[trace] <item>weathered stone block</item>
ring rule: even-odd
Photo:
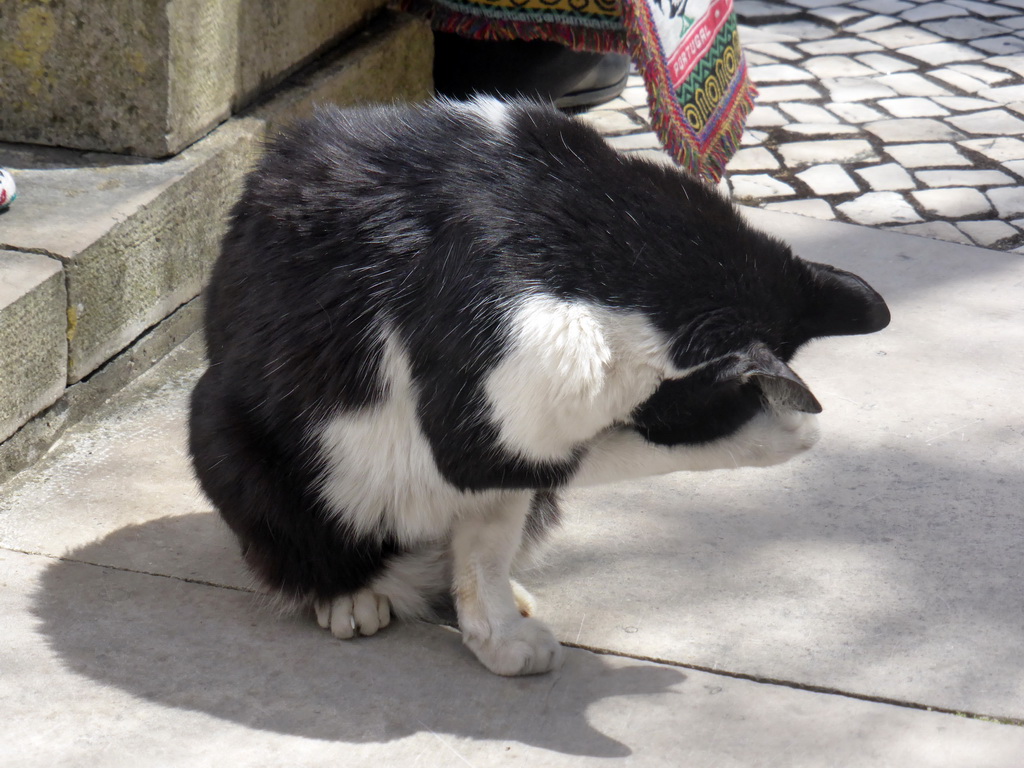
[[[101,3],[78,0],[3,0],[0,9],[0,140],[161,157],[176,153],[208,131],[254,97],[358,28],[385,0],[162,0],[142,3],[131,0],[107,0]]]
[[[266,129],[271,132],[296,119],[310,115],[318,104],[330,103],[346,106],[367,103],[388,103],[398,101],[423,101],[432,95],[433,36],[426,20],[406,14],[386,13],[325,58],[315,71],[300,73],[289,80],[286,88],[275,94],[272,100],[253,109],[251,114],[265,123]]]
[[[0,153],[0,164],[15,168],[22,195],[8,213],[0,239],[5,245],[25,250],[42,250],[64,261],[67,283],[68,384],[80,380],[166,315],[198,293],[208,264],[217,250],[224,215],[239,190],[240,178],[251,165],[257,136],[252,126],[229,123],[176,157],[164,162],[118,164],[118,158],[109,155],[95,156],[63,150],[50,150],[45,162],[34,163],[48,166],[66,156],[66,167],[23,167],[18,157]]]
[[[5,440],[34,415],[57,400],[64,390],[66,354],[66,297],[64,280],[60,262],[40,255],[0,250],[0,441]]]
[[[425,22],[409,16],[386,14],[316,70],[295,77],[279,95],[244,117],[232,119],[175,157],[162,161],[69,150],[0,146],[0,164],[14,171],[19,188],[19,201],[5,214],[0,233],[0,247],[47,253],[63,261],[67,284],[67,382],[72,384],[91,373],[148,329],[198,294],[219,248],[226,215],[239,192],[242,178],[250,168],[264,133],[312,111],[314,103],[329,101],[344,103],[426,98],[430,90],[431,35]]]

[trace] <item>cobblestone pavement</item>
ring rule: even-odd
[[[967,244],[1024,252],[1024,0],[862,0],[854,3],[831,0],[736,0],[742,44],[760,94],[743,138],[743,147],[728,165],[727,184],[736,202],[826,219],[834,219]],[[660,147],[650,128],[642,80],[636,75],[621,97],[586,114],[620,149],[649,152]]]

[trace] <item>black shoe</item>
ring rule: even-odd
[[[560,44],[542,41],[477,41],[446,33],[435,33],[434,81],[437,94],[462,100],[474,94],[486,94],[500,96],[525,96],[553,102],[558,108],[576,108],[596,105],[611,100],[620,94],[627,82],[631,60],[626,54],[606,54],[574,51]]]

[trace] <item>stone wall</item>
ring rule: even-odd
[[[203,64],[204,70],[218,70],[218,61],[246,62],[244,76],[230,66],[232,87],[203,91],[196,66],[176,87],[181,107],[171,111],[185,128],[176,134],[166,126],[165,144],[160,145],[149,123],[127,118],[133,105],[124,91],[93,108],[89,118],[107,124],[107,134],[70,126],[89,105],[85,96],[69,100],[65,119],[29,138],[61,144],[103,144],[106,149],[153,147],[156,155],[180,144],[179,137],[205,131],[204,135],[167,159],[0,142],[0,165],[12,171],[18,184],[19,198],[0,217],[0,472],[0,478],[33,460],[81,412],[137,374],[198,325],[197,297],[218,250],[226,216],[266,134],[311,111],[316,103],[348,104],[427,99],[431,93],[432,36],[425,20],[385,10],[366,16],[380,2],[333,3],[347,8],[347,15],[328,15],[324,3],[275,0],[246,3],[251,13],[263,8],[261,17],[237,20],[238,0],[204,3],[218,8],[163,27],[153,17],[153,29],[137,28],[139,35],[189,27],[204,39],[207,53],[217,47],[203,35],[233,13],[236,23],[218,45],[237,48]],[[0,12],[3,98],[29,100],[34,89],[56,99],[56,85],[75,67],[69,60],[49,69],[58,33],[80,3],[34,3],[6,0]],[[171,48],[140,49],[138,41],[121,52],[126,61],[138,50],[150,75],[175,59]],[[323,45],[328,30],[347,29],[345,38],[282,81],[279,76]],[[103,51],[78,67],[97,66],[105,77],[112,70]],[[19,62],[20,91],[6,79],[11,59]],[[171,17],[190,4],[171,1],[159,4]],[[110,23],[126,28],[125,15],[116,20],[118,3],[110,3]],[[4,110],[5,130],[23,119]],[[225,119],[235,100],[250,105]],[[259,28],[265,32],[267,51],[258,52]],[[12,37],[21,41],[15,55],[6,47]],[[296,30],[307,30],[304,40],[279,39],[298,36]],[[197,96],[191,101],[181,96],[193,88]],[[286,6],[295,6],[294,18],[287,18]],[[12,17],[21,31],[8,29]],[[94,95],[104,88],[99,76]],[[169,87],[167,78],[152,81]]]
[[[166,0],[156,2],[132,0],[63,0],[5,0],[0,5],[0,105],[0,141],[21,142],[159,157],[175,154],[283,78],[351,34],[384,5],[385,0]]]

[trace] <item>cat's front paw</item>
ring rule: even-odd
[[[485,638],[464,632],[463,641],[489,670],[499,675],[512,676],[546,673],[561,666],[565,651],[549,628],[537,619],[520,618],[504,627],[501,632],[496,632]]]
[[[794,411],[761,413],[745,425],[730,441],[734,446],[733,454],[740,465],[747,466],[766,467],[782,463],[814,446],[820,437],[820,432],[815,414]]]
[[[357,635],[370,636],[390,624],[390,605],[387,597],[376,593],[369,589],[363,589],[351,594],[338,596],[330,600],[317,600],[315,606],[317,621],[322,628],[329,629],[334,636],[340,639],[349,639]]]

